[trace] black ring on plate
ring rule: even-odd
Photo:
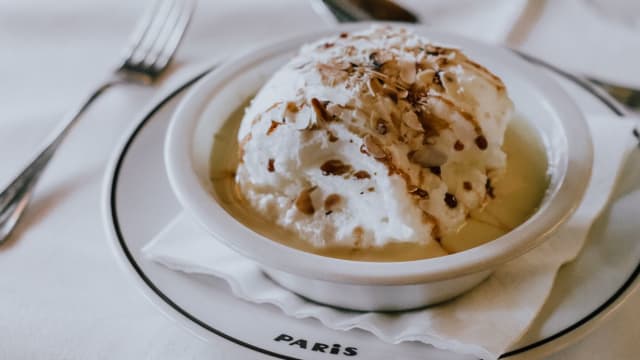
[[[111,183],[111,193],[110,198],[111,214],[114,230],[122,249],[131,265],[144,282],[164,301],[176,311],[195,323],[214,334],[239,345],[275,358],[291,360],[299,360],[296,358],[273,352],[242,341],[212,327],[179,306],[161,291],[146,275],[139,266],[128,249],[121,231],[116,210],[116,189],[123,161],[131,145],[139,133],[148,121],[172,99],[214,69],[209,69],[186,82],[164,98],[147,114],[131,134],[118,158]],[[617,291],[600,306],[574,324],[548,337],[518,349],[507,352],[500,357],[504,358],[522,353],[550,342],[576,329],[595,317],[619,298],[633,283],[640,273],[640,262],[630,276]],[[594,87],[577,77],[540,60],[521,53],[517,53],[528,61],[544,67],[568,79],[590,93],[602,102],[618,116],[624,116],[625,112],[622,107]]]

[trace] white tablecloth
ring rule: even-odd
[[[240,358],[256,358],[257,354],[222,341],[215,344],[205,343],[165,318],[148,303],[117,266],[108,247],[100,213],[101,185],[107,159],[125,130],[154,95],[172,87],[171,77],[154,89],[136,87],[120,88],[107,93],[91,110],[66,141],[43,178],[25,220],[17,230],[15,241],[0,247],[0,359],[131,359]],[[0,0],[0,184],[5,184],[29,158],[47,133],[60,119],[62,114],[80,99],[115,61],[146,1],[27,0],[23,1]],[[560,16],[582,0],[546,2],[544,9],[529,8],[508,41],[570,69],[640,86],[640,47],[628,47],[613,36],[635,31],[639,36],[638,17],[620,19],[621,11],[602,11],[592,4],[568,17]],[[178,64],[206,62],[279,36],[326,26],[313,12],[305,0],[254,0],[202,1],[178,58]],[[640,352],[638,312],[640,305],[640,292],[635,294],[600,328],[577,344],[555,355],[554,359],[635,359]],[[402,1],[434,24],[448,16],[446,10],[424,12],[425,2]],[[612,21],[606,28],[612,41],[593,40],[605,25],[587,26],[592,16],[603,16]],[[470,0],[457,0],[463,6],[470,6]],[[589,61],[576,61],[583,55],[589,55]],[[442,21],[443,26],[453,26],[454,22]]]

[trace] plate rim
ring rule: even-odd
[[[142,269],[128,248],[126,240],[120,228],[116,207],[117,185],[122,164],[131,145],[145,125],[170,101],[192,86],[203,77],[215,69],[215,66],[210,66],[206,70],[184,76],[186,80],[176,81],[178,85],[166,93],[157,96],[139,120],[135,122],[123,137],[108,163],[103,183],[102,197],[104,226],[108,235],[107,240],[120,266],[136,284],[148,300],[162,313],[170,319],[176,321],[175,313],[214,335],[248,349],[279,359],[299,359],[268,350],[229,335],[211,326],[188,312],[177,304],[161,291]],[[621,304],[640,287],[640,262],[635,269],[620,287],[602,304],[573,324],[545,338],[502,354],[499,358],[518,358],[522,355],[529,355],[532,351],[547,355],[558,351],[585,337],[618,310]],[[525,60],[543,67],[569,80],[591,94],[619,117],[627,114],[626,110],[607,94],[600,91],[581,79],[539,59],[517,52]],[[200,338],[208,339],[199,334],[182,322],[178,323]],[[552,348],[548,345],[553,343],[558,346]]]

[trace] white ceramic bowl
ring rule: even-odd
[[[508,50],[480,43],[456,36],[435,32],[422,26],[413,30],[435,42],[461,47],[471,58],[487,67],[503,79],[518,112],[530,121],[545,141],[552,175],[548,190],[538,211],[524,223],[500,238],[469,250],[439,258],[400,262],[369,262],[351,261],[321,256],[291,248],[259,235],[229,215],[217,201],[209,181],[209,160],[215,133],[235,109],[255,93],[276,70],[294,56],[301,45],[331,34],[360,29],[369,25],[358,24],[307,35],[276,43],[236,57],[202,79],[190,92],[179,106],[170,124],[165,145],[165,158],[170,183],[179,201],[190,216],[212,235],[212,241],[220,241],[259,264],[271,278],[286,288],[315,301],[339,307],[362,310],[398,310],[420,307],[449,299],[468,290],[482,281],[498,266],[525,253],[541,243],[569,216],[581,200],[590,176],[592,161],[592,145],[586,122],[576,105],[555,82]]]

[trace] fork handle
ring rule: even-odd
[[[75,110],[67,114],[61,127],[50,136],[44,148],[20,173],[0,194],[0,244],[7,240],[18,223],[31,198],[32,192],[40,177],[52,157],[62,142],[81,116],[97,98],[109,88],[117,83],[117,81],[107,81],[94,90]]]

